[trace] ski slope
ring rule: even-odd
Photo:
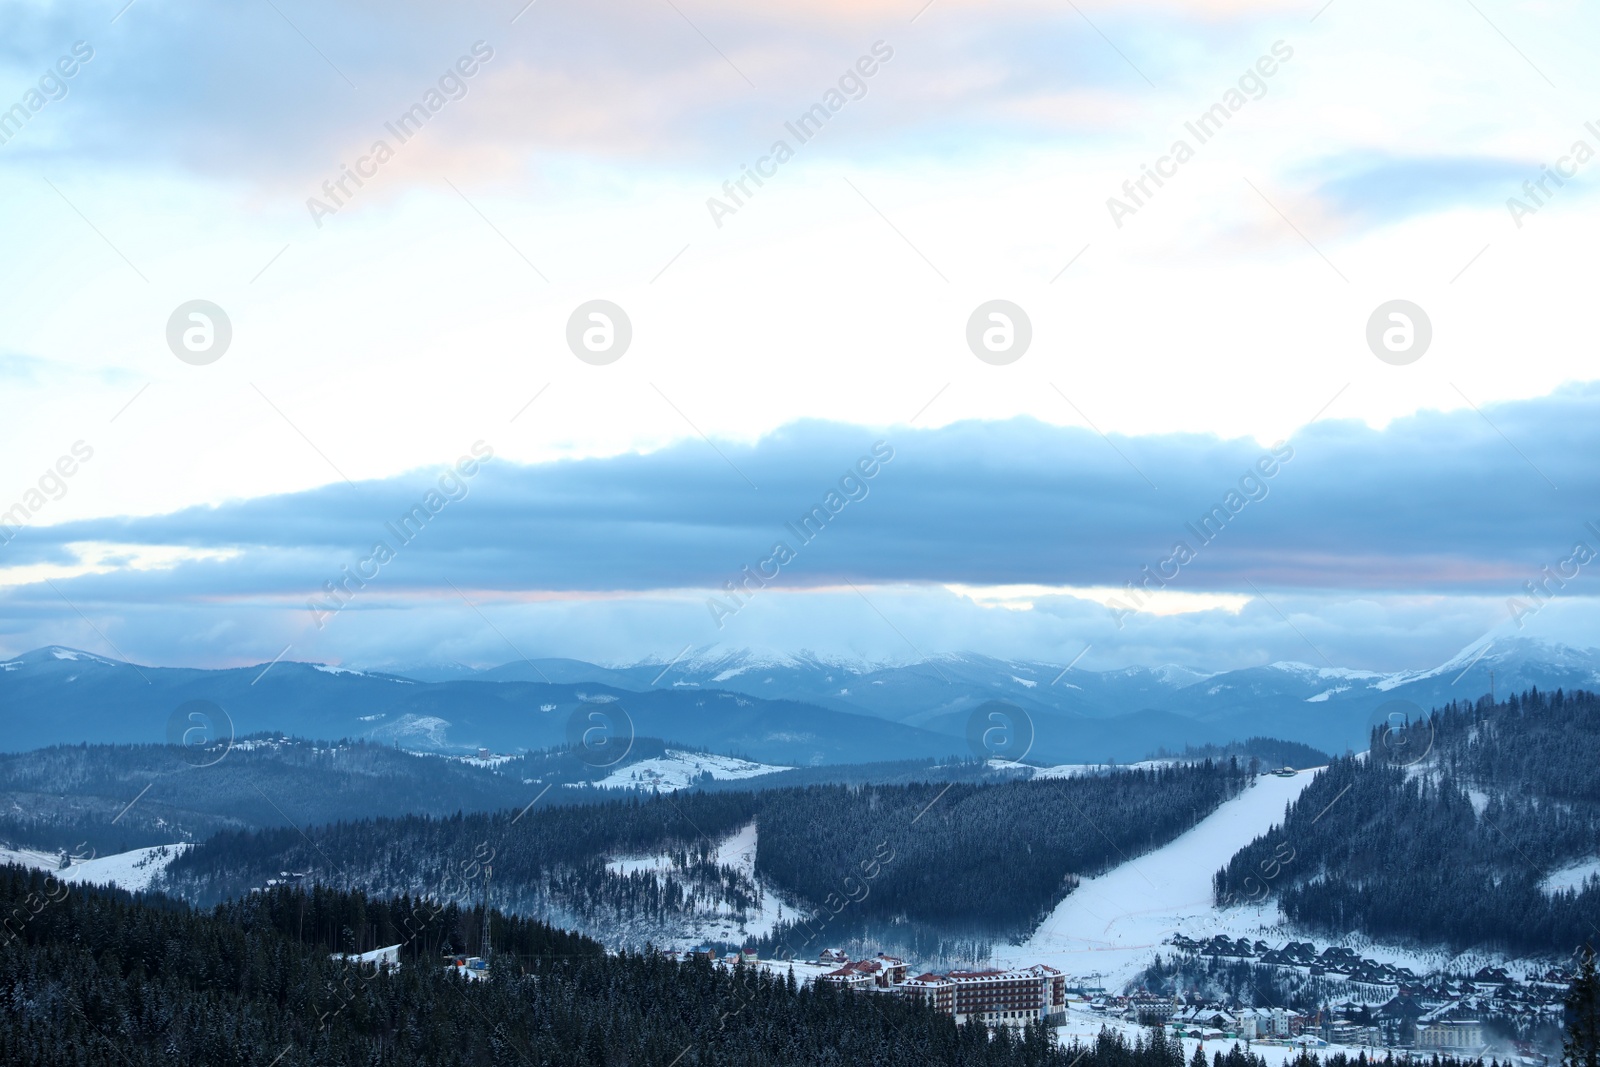
[[[1175,931],[1200,939],[1221,933],[1280,942],[1287,939],[1275,902],[1217,910],[1212,904],[1212,876],[1236,852],[1282,820],[1285,807],[1313,780],[1314,769],[1286,778],[1266,775],[1169,844],[1080,883],[1025,942],[996,949],[996,964],[1021,966],[1044,962],[1072,976],[1095,977],[1094,984],[1116,991],[1135,979]]]

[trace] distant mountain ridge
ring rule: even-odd
[[[1174,749],[1267,736],[1308,743],[1329,751],[1364,747],[1371,717],[1388,701],[1405,701],[1424,709],[1489,693],[1491,670],[1499,693],[1531,688],[1600,689],[1600,649],[1583,649],[1521,637],[1496,635],[1475,641],[1436,667],[1387,672],[1286,661],[1214,673],[1176,664],[1097,671],[1037,661],[1000,659],[973,653],[949,653],[901,664],[799,652],[712,648],[693,651],[676,660],[604,666],[565,659],[517,661],[476,673],[482,680],[599,679],[620,688],[721,689],[764,698],[784,698],[954,734],[974,707],[998,698],[1025,710],[1040,728],[1071,729],[1081,740],[1079,756],[1128,758],[1121,752],[1095,752],[1092,744],[1117,744],[1135,729],[1156,731],[1142,755],[1161,745]]]
[[[1390,703],[1422,710],[1488,693],[1492,670],[1497,691],[1600,688],[1600,651],[1507,636],[1481,639],[1435,667],[1390,673],[1289,662],[1212,673],[1177,665],[1097,670],[955,652],[899,664],[750,649],[692,649],[678,659],[609,666],[559,658],[518,661],[479,671],[457,665],[406,671],[366,671],[289,661],[223,670],[141,667],[55,645],[0,663],[0,749],[15,751],[62,742],[161,742],[177,706],[187,700],[211,700],[226,709],[238,734],[273,729],[305,737],[362,738],[430,751],[531,751],[571,742],[570,723],[585,705],[607,701],[625,708],[638,734],[787,766],[973,756],[977,708],[998,700],[1031,726],[1030,762],[1132,761],[1156,752],[1268,737],[1308,744],[1330,752],[1364,748],[1370,727]]]

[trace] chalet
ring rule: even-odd
[[[858,990],[876,987],[884,987],[888,984],[883,974],[883,967],[875,961],[863,960],[850,963],[818,977],[817,981],[844,988]]]
[[[1416,1044],[1418,1020],[1426,1014],[1425,1010],[1407,990],[1398,994],[1374,1013],[1374,1020],[1379,1031],[1382,1044],[1391,1047],[1409,1048]]]
[[[1472,976],[1471,983],[1478,992],[1496,992],[1513,983],[1513,981],[1505,969],[1501,967],[1489,967],[1485,966]]]
[[[888,985],[898,985],[906,980],[908,969],[907,963],[902,959],[879,952],[874,961],[881,965]]]
[[[1170,1019],[1179,1006],[1175,997],[1152,994],[1141,990],[1129,998],[1129,1008],[1135,1018],[1142,1022],[1152,1021],[1165,1022]]]

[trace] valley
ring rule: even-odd
[[[311,886],[387,900],[437,900],[465,923],[457,951],[483,951],[469,917],[486,897],[497,914],[549,922],[617,952],[725,961],[734,952],[779,983],[837,984],[840,960],[895,956],[924,974],[1059,972],[1070,991],[1053,1032],[1059,1042],[1110,1032],[1135,1041],[1155,1011],[1185,1050],[1257,1026],[1241,1010],[1291,1012],[1295,1028],[1253,1037],[1272,1064],[1314,1047],[1335,1053],[1388,1042],[1371,1019],[1417,997],[1423,1014],[1476,1018],[1483,1047],[1549,1048],[1572,955],[1539,925],[1592,913],[1600,805],[1586,723],[1600,721],[1600,701],[1531,689],[1500,704],[1450,702],[1424,718],[1376,721],[1363,752],[1334,758],[1300,742],[1264,737],[1127,761],[1057,762],[987,758],[783,765],[636,735],[612,749],[416,750],[369,740],[307,741],[279,732],[227,739],[194,752],[161,745],[100,744],[0,755],[10,812],[0,811],[0,861],[47,873],[73,891],[103,886],[209,908]],[[1455,881],[1490,880],[1479,893],[1517,892],[1518,933],[1486,917],[1445,930],[1418,908],[1402,873],[1428,869],[1406,849],[1430,850],[1439,817],[1477,824]],[[1388,920],[1329,924],[1310,909],[1354,874]],[[594,684],[571,682],[580,707],[608,708]],[[1503,828],[1519,835],[1518,864],[1493,839]],[[371,954],[387,946],[358,940],[341,950]],[[314,669],[311,676],[347,683],[349,676]],[[1368,845],[1399,862],[1372,864]],[[1517,800],[1534,780],[1542,800]],[[745,698],[702,693],[734,708]],[[1542,907],[1554,918],[1526,923]]]

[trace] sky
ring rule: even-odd
[[[1599,234],[1600,96],[1586,52],[1598,16],[1576,0],[1423,0],[1399,10],[1367,0],[1031,0],[733,4],[718,0],[563,3],[50,3],[0,3],[0,653],[59,643],[145,663],[223,666],[290,658],[379,667],[558,655],[621,663],[707,645],[756,646],[902,661],[959,649],[1100,667],[1177,662],[1214,670],[1288,659],[1380,670],[1432,666],[1496,627],[1584,646],[1600,642],[1582,542],[1600,549],[1589,259]]]

